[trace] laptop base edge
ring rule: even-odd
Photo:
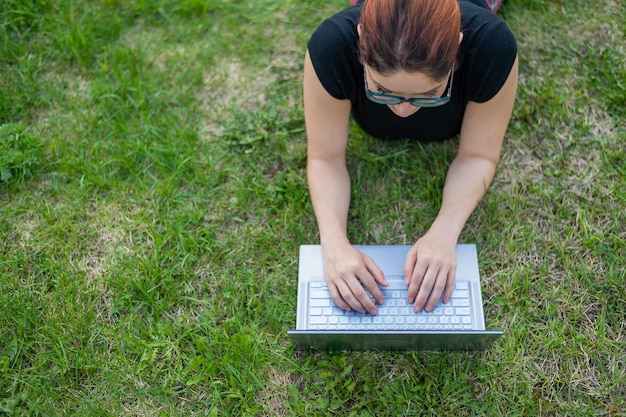
[[[322,330],[289,330],[288,335],[297,351],[316,350],[333,352],[339,351],[389,350],[394,351],[424,350],[445,351],[466,351],[487,350],[504,332],[500,330],[471,330],[460,332],[407,330],[395,331],[352,331],[348,333],[344,331]]]

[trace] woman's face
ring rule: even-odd
[[[370,90],[374,92],[406,98],[430,98],[441,97],[445,92],[448,83],[449,77],[447,77],[442,80],[434,80],[425,74],[418,72],[409,72],[399,71],[395,73],[384,75],[365,65],[365,73],[366,87]],[[407,102],[391,105],[387,105],[397,116],[405,118],[414,114],[421,108]]]

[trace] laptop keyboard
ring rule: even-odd
[[[408,303],[408,289],[404,283],[391,281],[388,287],[380,288],[385,300],[383,305],[377,305],[378,315],[373,315],[366,313],[348,312],[337,307],[331,297],[325,281],[309,282],[308,328],[312,330],[458,330],[472,330],[472,314],[470,294],[470,284],[466,281],[456,281],[454,293],[448,303],[443,304],[441,300],[431,312],[423,311],[419,313],[414,313],[412,305]]]

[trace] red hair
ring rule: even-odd
[[[362,7],[360,25],[359,53],[361,62],[384,74],[391,74],[400,70],[407,72],[421,72],[437,80],[445,78],[456,60],[459,47],[459,36],[461,29],[460,12],[457,0],[364,0]]]

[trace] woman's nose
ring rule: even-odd
[[[415,113],[419,108],[407,102],[403,102],[395,105],[390,106],[390,107],[395,114],[401,117],[407,117]]]

